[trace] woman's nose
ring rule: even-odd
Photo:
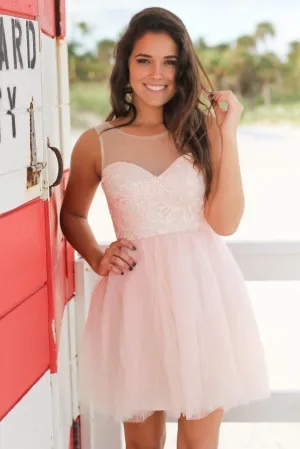
[[[152,65],[151,77],[157,79],[159,79],[163,77],[163,71],[161,65],[158,63]]]

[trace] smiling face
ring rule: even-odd
[[[149,33],[146,34],[135,43],[132,53],[129,59],[129,65],[130,83],[133,89],[133,103],[142,105],[144,103],[149,106],[161,107],[166,103],[174,96],[176,89],[175,77],[178,58],[178,49],[174,40],[167,33]]]

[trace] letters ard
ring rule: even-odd
[[[11,18],[6,21],[3,16],[0,19],[0,71],[23,70],[35,70],[37,54],[36,53],[36,34],[33,22],[29,20],[20,20],[15,18]],[[16,136],[16,127],[15,116],[13,111],[16,107],[17,91],[17,86],[9,86],[5,87],[0,85],[0,102],[6,94],[8,97],[9,105],[10,109],[6,113],[12,117],[12,135],[14,139]],[[22,45],[24,40],[26,45]]]

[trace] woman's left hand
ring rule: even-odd
[[[239,102],[237,98],[231,90],[225,91],[214,91],[208,96],[211,102],[215,112],[217,124],[220,130],[221,134],[235,134],[238,126],[243,109],[243,105]],[[227,104],[227,110],[223,110],[220,106],[220,101],[225,101]]]

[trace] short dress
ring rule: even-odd
[[[226,411],[234,407],[270,397],[271,393],[264,351],[252,305],[243,276],[232,254],[221,236],[215,233],[204,217],[204,199],[205,185],[202,171],[193,165],[188,146],[184,155],[179,154],[168,131],[152,136],[138,136],[127,133],[126,128],[115,129],[107,122],[95,127],[101,143],[102,161],[101,185],[106,197],[116,236],[131,240],[137,248],[135,252],[123,247],[138,262],[132,271],[126,270],[124,276],[111,272],[106,276],[100,276],[93,292],[82,338],[79,344],[79,394],[82,407],[92,406],[95,412],[111,417],[118,422],[141,422],[158,410],[164,410],[169,419],[177,419],[182,415],[189,419],[201,419],[219,407]]]

